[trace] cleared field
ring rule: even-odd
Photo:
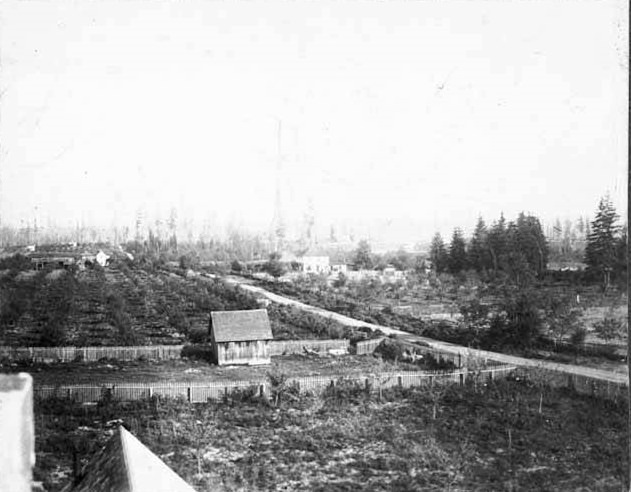
[[[64,401],[42,401],[36,406],[37,460],[35,476],[43,478],[48,491],[58,491],[71,477],[73,448],[83,463],[106,441],[113,427],[122,421],[139,439],[198,490],[321,491],[391,491],[444,490],[461,491],[540,490],[570,491],[583,490],[616,491],[626,489],[626,404],[605,402],[577,395],[569,391],[538,387],[520,379],[483,385],[384,391],[382,399],[355,385],[343,385],[327,390],[322,397],[302,396],[288,392],[281,394],[278,406],[243,395],[241,400],[195,405],[174,401],[157,400],[122,405],[113,401],[88,410]]]

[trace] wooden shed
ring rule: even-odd
[[[264,308],[254,310],[228,311],[211,312],[210,331],[211,345],[215,362],[220,365],[237,364],[253,365],[270,363],[270,342],[273,338],[267,312]]]

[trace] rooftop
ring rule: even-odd
[[[273,339],[271,327],[266,309],[257,309],[255,310],[225,311],[219,311],[211,312],[212,329],[214,334],[214,338],[216,342],[229,342],[263,340],[269,340]]]
[[[77,485],[69,489],[69,492],[174,492],[195,492],[193,488],[189,485],[145,446],[134,436],[121,426],[115,432],[102,450],[96,454],[84,469],[84,476]]]

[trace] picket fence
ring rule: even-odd
[[[180,398],[192,403],[202,403],[212,399],[227,397],[236,390],[251,390],[262,396],[270,395],[270,384],[268,380],[259,380],[222,382],[191,382],[111,383],[76,385],[35,385],[34,396],[39,400],[53,397],[70,399],[83,403],[95,403],[104,398],[112,398],[123,401],[141,400],[157,396]],[[352,381],[365,387],[367,391],[376,391],[397,386],[404,388],[445,383],[455,383],[464,384],[468,377],[476,377],[488,380],[504,377],[515,370],[515,366],[500,366],[474,372],[465,370],[450,371],[398,372],[387,372],[354,376],[338,375],[294,377],[288,379],[287,383],[296,385],[301,392],[319,392],[330,386],[334,386],[343,381]]]
[[[380,337],[378,338],[372,339],[364,341],[357,342],[356,347],[356,355],[363,355],[372,354],[381,343],[386,337]]]
[[[600,379],[584,375],[568,373],[533,367],[517,367],[514,372],[516,377],[523,377],[523,379],[535,384],[539,383],[554,388],[568,388],[577,392],[577,393],[610,400],[628,399],[628,382]]]
[[[35,363],[68,362],[78,361],[87,362],[94,362],[105,358],[123,361],[130,361],[142,358],[153,360],[179,359],[184,345],[155,345],[153,346],[114,346],[92,347],[72,347],[0,347],[0,359],[6,359],[10,361],[20,361],[27,360]]]
[[[330,350],[349,352],[349,340],[345,339],[327,339],[325,340],[276,340],[271,342],[270,349],[271,356],[305,353],[305,349],[318,352],[326,352]]]
[[[453,353],[437,350],[432,348],[419,345],[409,346],[416,354],[428,354],[433,356],[438,361],[452,362],[457,368],[467,364],[465,360],[459,353]],[[374,339],[358,342],[356,345],[356,355],[365,355],[372,354],[386,337],[382,337]],[[489,365],[489,359],[477,362]]]
[[[143,358],[149,360],[171,360],[180,358],[184,345],[157,345],[153,346],[114,346],[92,347],[10,347],[0,346],[0,360],[4,359],[10,362],[23,361],[31,361],[35,363],[96,362],[104,358],[122,361],[131,361]],[[349,340],[322,340],[272,341],[270,345],[271,356],[305,353],[305,349],[317,351],[340,350],[348,352]]]

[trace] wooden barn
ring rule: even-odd
[[[267,312],[264,308],[254,310],[228,311],[211,312],[210,331],[211,345],[215,362],[220,365],[239,364],[253,365],[270,363],[270,342],[273,338]]]

